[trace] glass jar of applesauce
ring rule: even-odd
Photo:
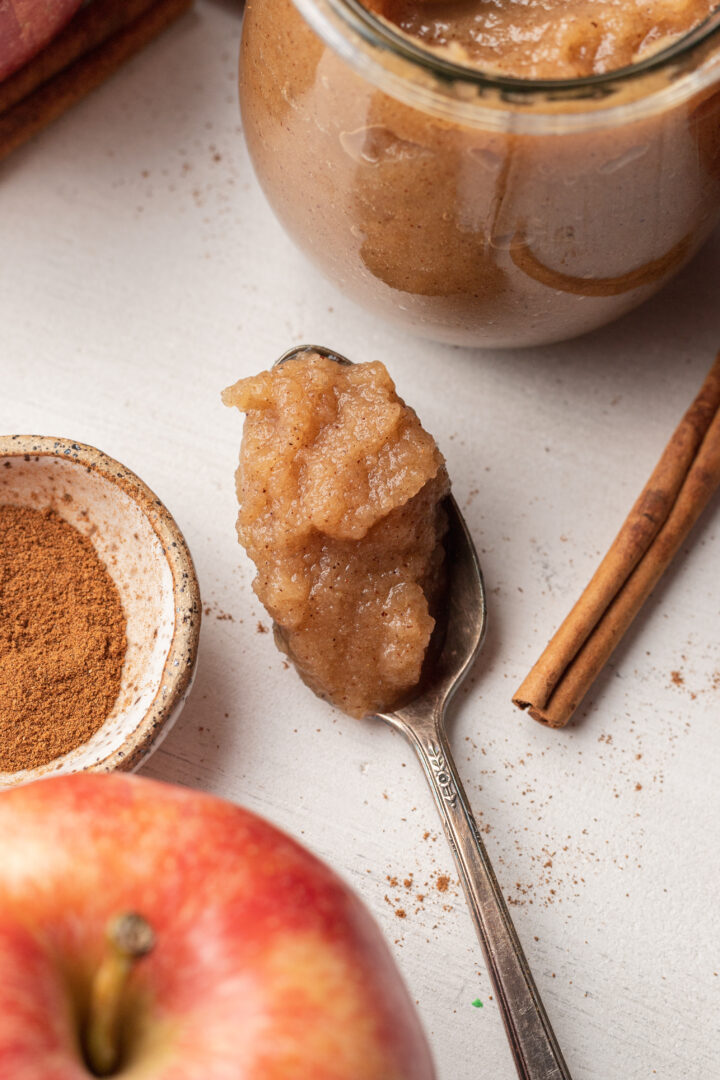
[[[589,331],[627,312],[659,289],[698,249],[720,218],[720,10],[669,48],[621,71],[571,80],[541,81],[486,75],[425,48],[350,0],[248,0],[242,43],[241,96],[244,127],[254,166],[268,199],[290,235],[347,296],[429,338],[467,345],[501,347],[549,343]]]

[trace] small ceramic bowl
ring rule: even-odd
[[[88,742],[69,753],[35,769],[0,774],[0,788],[55,774],[84,771],[134,770],[157,747],[178,716],[190,690],[195,671],[201,618],[199,587],[192,559],[180,530],[166,507],[134,473],[98,450],[66,439],[17,435],[0,437],[0,504],[14,504],[40,509],[51,507],[90,539],[118,588],[127,622],[127,650],[119,695],[112,713]]]

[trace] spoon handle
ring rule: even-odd
[[[572,1080],[569,1073],[540,997],[475,821],[453,759],[440,718],[425,725],[403,727],[404,733],[416,750],[435,799],[486,961],[510,1043],[518,1073],[522,1080]]]

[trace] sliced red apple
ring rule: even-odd
[[[26,63],[50,41],[65,25],[84,0],[0,0],[0,82]]]

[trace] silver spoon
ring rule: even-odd
[[[378,716],[404,735],[418,756],[431,789],[484,954],[519,1076],[524,1080],[571,1080],[483,843],[452,756],[445,729],[446,708],[469,671],[480,650],[486,630],[487,610],[482,574],[474,544],[453,496],[446,500],[449,526],[445,541],[447,560],[446,621],[444,642],[417,697],[401,707]],[[275,367],[304,352],[316,352],[343,365],[352,363],[345,357],[322,346],[301,345],[284,352]]]

